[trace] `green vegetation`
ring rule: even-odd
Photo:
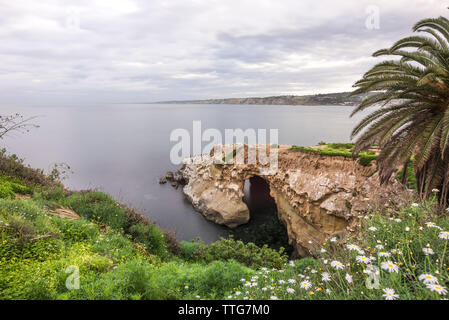
[[[253,276],[259,267],[267,264],[274,267],[282,267],[287,258],[283,252],[230,239],[222,239],[208,246],[200,241],[178,243],[171,233],[163,230],[137,212],[118,203],[108,195],[97,191],[69,192],[56,182],[50,182],[38,171],[25,168],[17,158],[9,158],[0,160],[9,163],[8,168],[14,167],[19,174],[13,178],[0,173],[0,184],[6,195],[0,199],[0,299],[222,299],[240,284],[240,279]],[[71,220],[54,215],[51,210],[62,206],[74,210],[82,218]],[[33,194],[28,200],[15,197],[17,193]],[[79,274],[79,288],[70,279]]]
[[[426,19],[419,21],[412,30],[419,34],[399,40],[389,48],[374,52],[373,57],[389,56],[395,59],[382,61],[364,74],[363,78],[353,85],[357,88],[352,94],[357,95],[371,93],[372,95],[355,108],[352,115],[371,107],[377,108],[364,118],[352,131],[351,138],[357,137],[355,153],[369,149],[374,142],[380,145],[381,151],[377,159],[381,183],[388,181],[398,167],[408,168],[411,158],[413,158],[413,169],[416,182],[409,182],[415,186],[420,197],[427,199],[433,195],[432,189],[441,190],[438,194],[440,211],[442,212],[449,206],[449,179],[447,173],[449,166],[449,108],[448,104],[449,80],[449,20],[443,16],[435,19]]]
[[[229,238],[206,245],[199,240],[179,243],[172,236],[133,210],[118,203],[108,195],[97,191],[70,192],[56,184],[44,185],[34,184],[23,178],[0,175],[0,182],[12,191],[0,201],[0,299],[278,299],[439,299],[444,297],[449,283],[448,254],[449,223],[447,217],[436,215],[436,196],[430,201],[387,212],[373,212],[361,220],[361,231],[350,238],[347,244],[336,238],[329,239],[316,254],[318,258],[307,258],[288,262],[283,249],[279,251]],[[56,216],[50,210],[61,206],[75,210],[82,218],[72,220]],[[380,273],[379,285],[371,289],[366,288],[369,266],[377,266]],[[13,196],[20,191],[33,195],[28,199],[20,199]]]
[[[57,199],[56,202],[77,209],[82,218],[75,220],[65,219],[49,214],[41,199],[0,199],[0,299],[192,299],[198,296],[206,298],[222,298],[238,285],[241,278],[253,275],[255,271],[246,266],[257,266],[266,262],[279,266],[286,261],[286,257],[273,250],[244,244],[230,239],[223,239],[209,246],[201,245],[201,254],[194,258],[187,255],[183,246],[182,254],[176,255],[169,250],[169,244],[162,230],[150,222],[133,224],[125,231],[130,219],[126,210],[116,203],[112,206],[113,200],[108,196],[95,191],[82,194],[74,194]],[[66,281],[71,272],[65,272],[71,266],[78,268],[80,276],[80,288],[76,290],[67,290]],[[111,215],[106,214],[108,209]]]
[[[321,155],[330,156],[341,156],[347,158],[358,158],[359,163],[363,166],[371,166],[371,162],[377,158],[377,153],[370,151],[364,151],[354,154],[354,144],[350,143],[320,143],[318,148],[310,147],[299,146],[293,145],[290,150],[298,150],[308,152],[316,153]]]
[[[287,256],[282,248],[278,251],[271,249],[266,245],[262,246],[258,246],[253,243],[245,243],[240,240],[235,241],[231,235],[229,239],[222,238],[219,240],[207,246],[200,240],[192,241],[181,241],[181,256],[188,261],[196,261],[211,262],[216,260],[225,261],[233,259],[246,266],[256,269],[265,266],[275,268],[279,268],[283,266],[287,260]]]
[[[0,198],[10,198],[14,197],[16,193],[21,194],[30,194],[32,189],[28,187],[21,184],[19,180],[9,177],[5,176],[1,176],[0,179]]]
[[[448,295],[449,275],[448,243],[449,239],[449,221],[447,217],[438,216],[435,196],[431,201],[420,204],[414,203],[407,207],[389,212],[374,212],[363,219],[360,233],[353,235],[345,244],[335,237],[327,240],[318,250],[316,259],[309,258],[293,261],[278,270],[267,268],[260,269],[254,277],[242,279],[241,287],[235,289],[228,299],[309,299],[313,300],[328,299],[353,300],[371,299],[443,299]]]

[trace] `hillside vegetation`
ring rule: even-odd
[[[0,299],[394,299],[440,299],[445,297],[449,281],[447,252],[449,223],[447,217],[435,215],[433,201],[388,211],[374,211],[360,219],[360,232],[348,239],[330,238],[316,253],[316,257],[290,261],[283,252],[230,239],[222,239],[207,246],[200,241],[180,242],[135,211],[119,203],[105,193],[95,191],[71,192],[39,171],[23,166],[19,158],[3,153],[0,158]],[[62,207],[75,212],[81,217],[69,220],[55,214],[55,210]],[[370,275],[363,272],[377,266],[378,274],[371,290],[365,286]]]

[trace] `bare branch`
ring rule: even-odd
[[[39,126],[29,122],[37,118],[36,116],[27,118],[24,117],[18,113],[6,116],[0,116],[0,140],[9,133],[14,132],[26,133],[32,128],[38,128]]]

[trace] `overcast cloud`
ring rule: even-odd
[[[376,50],[387,47],[400,38],[411,34],[412,25],[422,18],[449,15],[449,1],[437,0],[344,0],[165,0],[74,0],[68,1],[0,0],[0,103],[106,103],[147,102],[165,100],[260,96],[338,92],[351,90],[351,85],[377,60],[370,56]],[[366,21],[374,4],[380,11],[380,29],[366,28]]]

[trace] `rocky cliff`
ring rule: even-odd
[[[335,156],[327,156],[295,150],[283,145],[277,149],[278,157],[278,169],[271,172],[262,172],[266,165],[256,164],[246,164],[248,147],[244,146],[239,152],[245,152],[245,164],[216,164],[212,154],[185,159],[183,167],[180,171],[186,182],[183,191],[196,210],[202,213],[206,219],[232,228],[250,221],[250,213],[246,205],[242,200],[245,180],[257,175],[266,180],[270,187],[270,193],[277,205],[279,220],[286,226],[290,243],[295,249],[297,255],[302,256],[313,254],[320,244],[335,236],[342,238],[349,232],[356,230],[361,218],[367,213],[370,207],[381,206],[391,206],[409,201],[411,193],[394,179],[381,187],[374,166],[362,166],[354,159]]]

